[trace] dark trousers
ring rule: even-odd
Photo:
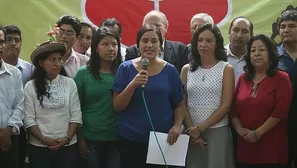
[[[77,149],[77,145],[75,144],[76,145],[67,146],[62,148],[57,151],[50,150],[48,147],[39,147],[31,145],[29,145],[28,150],[29,156],[30,168],[78,168],[79,164],[79,157]]]
[[[146,160],[148,148],[148,144],[146,143],[138,142],[129,140],[122,137],[120,137],[119,143],[119,147],[121,164],[122,168],[147,168],[165,168],[165,166],[155,165],[150,164],[146,164]],[[175,167],[169,166],[167,167],[172,168],[174,168]]]
[[[19,168],[18,159],[18,136],[12,136],[12,146],[11,150],[10,150],[6,152],[0,151],[0,167],[3,168]]]
[[[231,118],[229,121],[229,126],[231,131],[233,144],[233,150],[235,165],[236,165],[235,167],[237,168],[239,165],[239,163],[237,159],[237,149],[238,139],[238,135],[233,126],[232,123]]]
[[[18,155],[19,159],[19,168],[24,168],[25,166],[25,161],[26,155],[27,139],[26,133],[23,128],[20,128],[20,135],[18,137],[18,141],[19,153],[18,151],[19,157]]]
[[[246,164],[238,163],[238,166],[235,168],[287,168],[287,167],[286,165],[276,164]]]
[[[85,163],[84,168],[120,168],[120,156],[118,148],[118,141],[96,141],[86,140],[87,142],[89,152],[87,161],[85,161]]]
[[[291,168],[292,168],[294,163],[295,166],[294,167],[296,168],[297,164],[297,129],[288,129],[288,140],[289,146],[288,150],[289,148],[288,161],[288,167]]]

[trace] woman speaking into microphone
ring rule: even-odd
[[[161,167],[156,165],[150,165],[146,164],[146,159],[148,147],[149,135],[152,129],[143,98],[143,91],[145,94],[145,100],[148,108],[152,123],[156,132],[168,133],[168,143],[171,144],[175,143],[180,133],[182,123],[184,116],[184,111],[185,107],[182,86],[177,69],[171,64],[157,57],[160,51],[163,41],[160,30],[156,26],[150,25],[145,25],[139,29],[137,36],[137,46],[139,50],[140,57],[125,62],[121,64],[118,70],[113,88],[114,104],[114,109],[118,112],[119,116],[120,151],[122,168],[140,167],[143,168],[150,167],[148,168]]]

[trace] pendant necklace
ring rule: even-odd
[[[262,77],[260,81],[259,79],[259,82],[255,83],[253,79],[253,81],[254,85],[253,83],[252,90],[252,96],[251,94],[252,98],[256,98],[257,96],[257,94],[263,84],[263,82],[259,87],[258,89],[258,85],[266,76],[266,75]]]

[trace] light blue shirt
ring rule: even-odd
[[[12,126],[16,128],[17,130],[17,134],[21,133],[20,132],[20,127],[23,126],[24,113],[23,108],[24,110],[24,96],[22,80],[21,72],[15,67],[6,63],[2,60],[0,60],[2,64],[0,68],[0,119],[0,128],[3,128],[8,126]]]
[[[226,45],[225,47],[227,55],[227,61],[233,66],[235,74],[235,86],[236,86],[240,76],[244,73],[245,73],[244,68],[244,67],[246,64],[244,57],[247,54],[245,54],[241,56],[243,57],[239,58],[234,55],[230,49],[230,44]]]
[[[25,85],[30,79],[34,69],[34,66],[28,62],[24,60],[19,58],[17,64],[14,66],[16,67],[21,71],[22,75],[23,86],[25,86]]]

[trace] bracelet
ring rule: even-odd
[[[43,137],[43,139],[41,141],[42,144],[45,145],[46,145],[46,143],[47,137]]]
[[[253,130],[254,135],[256,139],[257,140],[258,140],[258,136],[257,135],[256,130]]]

